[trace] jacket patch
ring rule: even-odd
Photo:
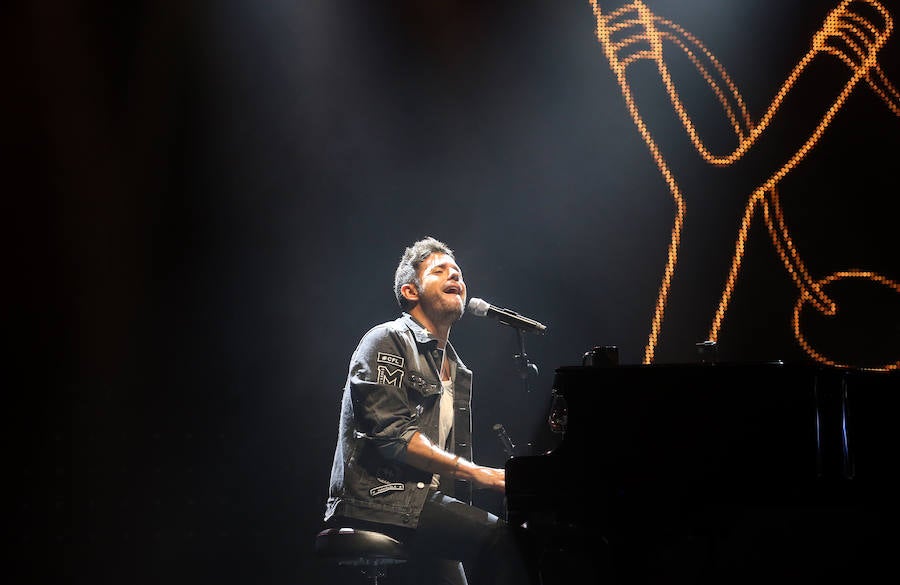
[[[425,379],[422,375],[417,372],[411,371],[409,375],[409,382],[413,388],[414,388],[424,395],[432,394],[438,392],[438,386],[436,383],[432,383]]]
[[[397,387],[401,387],[404,374],[403,368],[392,369],[384,365],[379,365],[377,369],[377,383],[385,385],[392,385]]]
[[[403,483],[398,482],[394,483],[383,484],[379,486],[373,488],[369,490],[370,496],[374,497],[388,492],[395,491],[404,491],[405,487]]]
[[[404,366],[405,360],[402,356],[399,356],[382,352],[378,352],[377,358],[377,362],[394,366],[396,368],[401,368]]]

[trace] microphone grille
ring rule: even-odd
[[[467,310],[468,312],[477,316],[486,316],[490,306],[487,302],[482,299],[473,297],[469,301],[467,305]]]

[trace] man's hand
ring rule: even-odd
[[[475,464],[471,462],[461,460],[456,477],[462,479],[471,481],[476,487],[490,489],[505,493],[505,470],[501,469],[481,466]],[[469,477],[462,475],[467,473]]]

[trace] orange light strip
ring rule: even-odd
[[[846,364],[818,352],[805,338],[800,325],[800,314],[807,303],[823,315],[836,315],[838,308],[825,292],[826,285],[847,278],[860,279],[888,287],[900,294],[897,283],[873,272],[860,270],[839,271],[818,280],[809,274],[790,236],[779,200],[778,185],[813,149],[857,85],[864,80],[895,116],[900,116],[900,94],[884,74],[877,61],[878,54],[892,33],[893,20],[888,10],[876,0],[844,0],[828,14],[820,29],[813,35],[810,50],[802,56],[777,92],[759,122],[754,123],[737,88],[719,61],[698,39],[673,22],[657,16],[640,0],[629,2],[607,14],[600,8],[600,0],[589,0],[596,20],[596,36],[618,82],[628,110],[675,202],[676,210],[663,274],[652,318],[643,360],[645,364],[652,363],[660,335],[669,293],[677,262],[686,207],[683,195],[670,168],[637,106],[627,76],[628,67],[639,61],[653,61],[673,108],[694,148],[708,164],[720,167],[730,166],[743,157],[769,128],[788,95],[815,60],[824,57],[835,57],[848,67],[850,76],[809,135],[787,160],[749,194],[737,235],[730,268],[709,331],[708,340],[717,341],[740,270],[752,220],[760,209],[774,248],[799,291],[793,314],[793,332],[802,349],[816,362],[831,366],[886,371],[900,368],[900,360],[874,365]],[[737,145],[730,153],[714,154],[707,148],[682,102],[665,58],[668,47],[679,50],[689,59],[717,99],[737,137]]]

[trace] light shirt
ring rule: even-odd
[[[446,442],[453,424],[454,411],[453,404],[453,381],[451,380],[442,381],[443,392],[440,399],[439,438],[439,446],[445,450],[447,447]],[[434,474],[432,478],[432,487],[437,488],[439,484],[439,474]]]

